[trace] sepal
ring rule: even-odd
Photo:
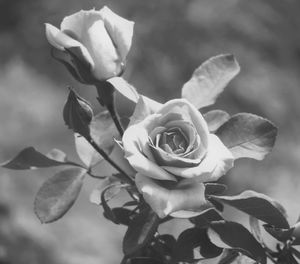
[[[71,88],[69,94],[69,95],[66,103],[63,110],[63,117],[65,122],[67,126],[75,132],[85,137],[89,137],[90,135],[90,131],[89,124],[91,123],[93,116],[93,111],[90,104],[85,100],[77,95]]]

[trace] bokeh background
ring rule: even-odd
[[[51,58],[44,32],[44,22],[58,26],[63,17],[81,9],[100,8],[106,4],[117,13],[136,22],[134,39],[125,76],[140,92],[161,102],[180,96],[180,89],[200,63],[212,56],[222,53],[233,53],[241,65],[241,73],[232,81],[213,107],[225,110],[232,114],[239,112],[250,112],[269,118],[279,127],[279,133],[275,149],[263,162],[240,160],[236,162],[236,167],[223,179],[229,186],[228,193],[237,193],[247,189],[263,192],[278,200],[287,208],[290,222],[295,222],[300,212],[299,200],[300,180],[300,49],[300,2],[296,0],[221,0],[154,0],[150,1],[132,0],[86,0],[18,1],[0,0],[0,162],[11,158],[24,147],[35,146],[39,151],[46,153],[55,147],[64,150],[72,159],[79,161],[74,149],[72,132],[64,126],[61,113],[67,94],[67,86],[72,85],[98,109],[94,88],[78,85],[60,64]],[[121,239],[125,231],[124,227],[111,224],[103,218],[101,209],[89,203],[89,195],[95,183],[88,179],[76,204],[64,218],[52,224],[42,226],[33,213],[34,196],[44,180],[53,175],[56,169],[18,172],[0,169],[0,263],[25,264],[45,263],[58,264],[80,264],[119,263],[121,256]],[[165,230],[178,234],[183,224],[173,221]],[[247,221],[246,217],[227,208],[228,217]]]

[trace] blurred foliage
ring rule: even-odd
[[[180,96],[180,88],[190,77],[194,69],[202,62],[212,56],[222,53],[234,53],[241,66],[241,73],[228,87],[212,108],[221,108],[232,114],[239,112],[250,112],[269,118],[279,127],[279,134],[276,146],[272,154],[263,162],[249,161],[237,162],[237,167],[223,180],[230,181],[230,192],[234,193],[249,188],[266,193],[283,202],[296,219],[298,212],[297,193],[300,187],[300,182],[297,178],[300,167],[300,103],[300,71],[300,18],[298,14],[300,9],[300,2],[296,0],[254,0],[250,1],[234,0],[166,0],[162,1],[118,0],[88,0],[16,1],[0,0],[0,120],[1,124],[0,139],[1,152],[0,156],[3,160],[12,156],[20,149],[31,144],[49,150],[53,147],[62,147],[70,151],[74,150],[69,132],[64,126],[60,115],[67,91],[63,88],[72,83],[88,99],[95,97],[95,91],[75,83],[64,68],[50,57],[48,44],[44,35],[44,23],[48,22],[57,26],[63,17],[81,9],[100,8],[106,4],[117,13],[136,22],[133,46],[128,58],[128,65],[125,76],[140,92],[161,102]],[[24,181],[15,191],[21,190],[24,184],[28,187],[27,196],[32,200],[37,189],[36,183],[32,187],[28,181],[34,178],[25,179],[18,174],[12,184]],[[6,196],[7,203],[11,203],[9,194],[2,187],[0,197]],[[18,250],[19,245],[8,242]],[[27,200],[27,211],[32,210]],[[84,212],[91,214],[96,208]],[[19,204],[17,208],[25,205]],[[97,228],[96,224],[91,228]],[[92,261],[85,263],[97,263]]]

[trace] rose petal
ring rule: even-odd
[[[163,107],[156,113],[160,114],[165,115],[168,113],[171,113],[180,106],[181,110],[181,111],[188,112],[182,116],[184,117],[186,115],[190,117],[191,121],[191,122],[195,127],[200,137],[203,144],[204,149],[207,149],[208,143],[208,136],[209,132],[208,129],[207,124],[200,112],[191,104],[185,99],[175,99],[170,101],[163,105]]]
[[[201,159],[205,154],[207,150],[206,149],[201,143],[201,139],[194,127],[191,123],[184,121],[179,121],[175,120],[167,123],[166,126],[167,128],[174,127],[178,127],[186,133],[184,133],[188,138],[189,146],[187,147],[186,152],[180,155],[181,156],[185,158],[189,158],[191,159],[196,158]]]
[[[78,39],[77,40],[81,39],[81,41],[84,37],[86,33],[85,31],[89,29],[93,24],[95,22],[99,20],[103,20],[101,15],[100,12],[95,10],[96,9],[93,9],[89,10],[82,10],[64,18],[60,26],[61,30],[64,31],[68,32],[68,34],[72,34],[74,38]]]
[[[64,50],[66,48],[77,47],[82,46],[82,44],[61,31],[59,29],[52,25],[47,23],[45,23],[46,36],[49,43],[54,47],[60,50]]]
[[[91,10],[86,11],[82,10],[81,11],[69,16],[65,17],[61,24],[61,30],[67,34],[71,34],[77,37],[80,42],[84,45],[89,52],[94,61],[95,65],[93,73],[95,77],[101,80],[106,79],[118,75],[121,71],[121,60],[118,55],[115,47],[110,37],[105,28],[103,20],[101,15],[99,11]]]
[[[152,114],[157,112],[162,108],[163,104],[156,101],[146,96],[142,95],[140,96],[142,97],[145,104],[148,108],[150,113]]]
[[[150,149],[154,157],[154,158],[158,165],[163,166],[175,166],[180,168],[184,167],[183,168],[189,167],[196,166],[200,163],[201,159],[189,159],[180,157],[175,154],[171,154],[166,152],[160,148],[158,148],[150,144]]]
[[[146,128],[149,126],[155,126],[155,119],[157,119],[157,115],[151,115],[143,121],[143,126],[133,125],[126,129],[122,139],[125,152],[125,156],[131,165],[138,172],[146,174],[150,177],[158,179],[171,180],[176,181],[176,178],[153,162],[151,158],[151,154],[149,150],[148,142],[149,140],[147,130]],[[143,155],[149,156],[147,157]]]
[[[110,153],[110,158],[129,176],[134,177],[136,173],[136,172],[133,167],[129,164],[128,160],[123,156],[125,155],[124,151],[118,143],[115,143],[114,148],[111,154]]]
[[[94,62],[90,54],[86,48],[78,41],[72,38],[52,25],[47,23],[45,24],[46,28],[46,36],[49,43],[54,47],[62,51],[66,49],[77,48],[79,48],[80,54],[82,54],[82,58],[78,58],[80,59],[84,58],[84,59],[88,65],[89,64],[93,69],[94,65]]]
[[[134,26],[134,22],[125,19],[111,11],[108,7],[104,6],[100,11],[101,16],[104,21],[105,28],[106,28],[115,45],[116,45],[121,57],[123,62],[124,62],[129,51],[132,43],[133,30]]]
[[[227,148],[215,134],[209,134],[209,138],[208,147],[207,153],[205,157],[198,166],[191,168],[180,168],[165,166],[161,166],[172,174],[186,178],[192,178],[197,177],[201,182],[210,181],[214,181],[216,180],[226,173],[229,169],[233,167],[234,158],[231,153]]]
[[[140,96],[135,107],[135,109],[130,119],[130,122],[128,126],[130,126],[136,124],[140,122],[150,115],[157,112],[161,107],[163,105],[145,96]]]
[[[197,215],[197,211],[199,215],[203,209],[207,209],[209,202],[205,198],[205,189],[204,184],[194,180],[195,179],[186,179],[181,181],[177,183],[168,183],[161,181],[153,179],[142,174],[138,173],[136,176],[135,180],[138,190],[142,193],[145,200],[158,215],[161,218],[173,213],[178,216],[189,217],[189,214],[185,214],[185,210],[186,211],[191,211],[193,216]],[[184,211],[180,213],[183,209]],[[178,214],[174,213],[178,212]]]
[[[151,139],[153,143],[157,135],[162,133],[162,132],[166,130],[166,128],[162,126],[159,126],[155,128],[150,132],[149,136]]]

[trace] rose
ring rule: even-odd
[[[178,99],[172,100],[154,109],[150,109],[141,96],[131,120],[131,121],[122,138],[125,156],[130,164],[136,171],[135,180],[138,190],[142,193],[145,200],[160,217],[164,217],[170,214],[175,217],[191,217],[199,214],[203,208],[207,208],[208,204],[205,198],[205,189],[204,182],[216,180],[227,172],[233,165],[233,156],[216,135],[209,133],[207,124],[200,112],[194,106],[184,99]]]
[[[66,55],[71,55],[71,60],[64,57],[60,54],[58,59],[62,61],[76,78],[85,83],[94,81],[92,79],[100,80],[104,80],[121,74],[128,53],[131,46],[134,22],[125,19],[112,12],[110,9],[105,6],[99,11],[96,10],[80,11],[64,18],[59,29],[49,24],[46,24],[46,36],[50,44],[59,51],[63,51]]]

